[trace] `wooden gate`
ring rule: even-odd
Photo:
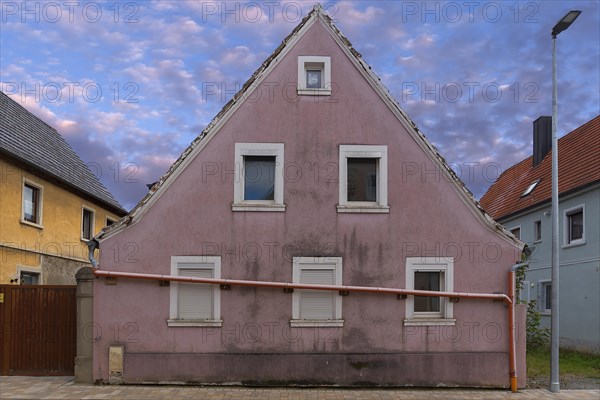
[[[0,285],[0,363],[0,375],[32,375],[36,376],[55,375],[74,375],[74,360],[76,353],[76,286],[40,285],[23,286],[9,285]]]

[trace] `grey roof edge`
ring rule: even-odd
[[[18,102],[14,100],[4,92],[0,91],[0,97],[7,107],[4,110],[8,113],[3,116],[11,115],[11,109],[18,113],[23,113],[18,115],[19,119],[34,121],[34,124],[40,124],[45,128],[47,133],[51,133],[53,140],[60,141],[61,145],[73,155],[72,159],[81,163],[81,167],[86,169],[88,175],[88,179],[93,179],[94,185],[98,185],[105,193],[100,193],[107,198],[100,197],[91,191],[79,186],[43,167],[25,158],[13,149],[9,148],[0,147],[0,156],[22,167],[26,167],[31,172],[60,184],[60,186],[69,191],[87,199],[119,216],[127,215],[127,210],[116,200],[112,194],[92,172],[60,133],[53,127],[45,121],[34,114]],[[0,132],[10,130],[10,125],[1,125]],[[10,134],[4,137],[8,144],[12,142]]]
[[[0,156],[6,159],[10,162],[18,164],[17,166],[26,166],[29,171],[42,177],[50,181],[57,183],[62,187],[83,198],[87,198],[89,200],[121,217],[125,216],[127,214],[127,210],[125,209],[115,200],[119,206],[114,205],[88,192],[83,190],[64,179],[20,157],[1,148],[0,149]]]
[[[387,104],[391,104],[396,114],[420,147],[432,156],[432,160],[441,166],[443,170],[452,180],[459,196],[474,208],[474,213],[493,232],[497,234],[510,243],[521,249],[526,245],[493,219],[483,208],[463,182],[449,166],[434,145],[428,141],[425,135],[404,111],[369,65],[363,59],[361,55],[325,12],[320,4],[316,3],[314,7],[251,76],[242,87],[211,121],[198,137],[193,140],[189,146],[150,190],[142,200],[131,210],[129,214],[117,223],[103,229],[96,235],[96,239],[101,240],[123,229],[132,223],[148,202],[189,155],[210,132],[213,128],[238,101],[243,98],[245,93],[255,81],[259,78],[290,42],[311,20],[315,21],[319,19],[329,28],[334,37],[343,44],[342,49],[349,52],[362,68],[365,75],[369,77],[374,85],[378,88],[377,92],[387,100]],[[417,135],[418,139],[412,134]]]

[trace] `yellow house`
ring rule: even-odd
[[[32,114],[5,94],[0,91],[0,284],[75,284],[75,274],[81,267],[90,266],[86,241],[94,236],[100,229],[124,216],[126,212],[57,131]]]

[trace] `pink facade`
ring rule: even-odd
[[[410,126],[402,122],[353,60],[325,18],[317,10],[264,72],[256,89],[238,101],[227,116],[194,149],[145,204],[135,209],[131,222],[100,235],[102,270],[171,275],[171,256],[220,256],[222,278],[285,282],[293,282],[293,257],[341,257],[343,285],[406,288],[408,257],[447,257],[453,260],[453,291],[481,293],[508,292],[507,270],[520,258],[519,244],[500,230],[473,204],[459,183],[447,178],[440,161],[425,150],[425,142],[409,132]],[[95,284],[94,380],[109,380],[108,350],[111,345],[124,344],[124,382],[203,382],[207,383],[462,386],[509,387],[507,308],[501,301],[462,299],[453,305],[453,321],[412,324],[406,321],[406,300],[392,295],[352,293],[341,297],[343,326],[291,327],[293,295],[280,289],[237,287],[219,291],[221,326],[169,326],[171,286],[161,286],[155,281],[120,279],[112,286],[100,277]],[[283,211],[234,211],[235,143],[282,143],[284,147]],[[387,195],[388,213],[338,213],[340,145],[387,145],[387,184]],[[297,95],[298,56],[329,56],[335,89],[330,96]],[[519,386],[525,386],[524,313],[518,309],[517,327]]]

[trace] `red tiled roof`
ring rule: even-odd
[[[513,166],[502,173],[498,179],[488,190],[481,199],[480,203],[489,215],[497,220],[534,205],[547,201],[551,199],[551,173],[552,163],[551,150],[537,167],[533,167],[533,157],[531,156]],[[559,192],[561,194],[600,180],[600,116],[598,116],[558,140]],[[529,195],[521,197],[522,193],[537,179],[541,180]]]

